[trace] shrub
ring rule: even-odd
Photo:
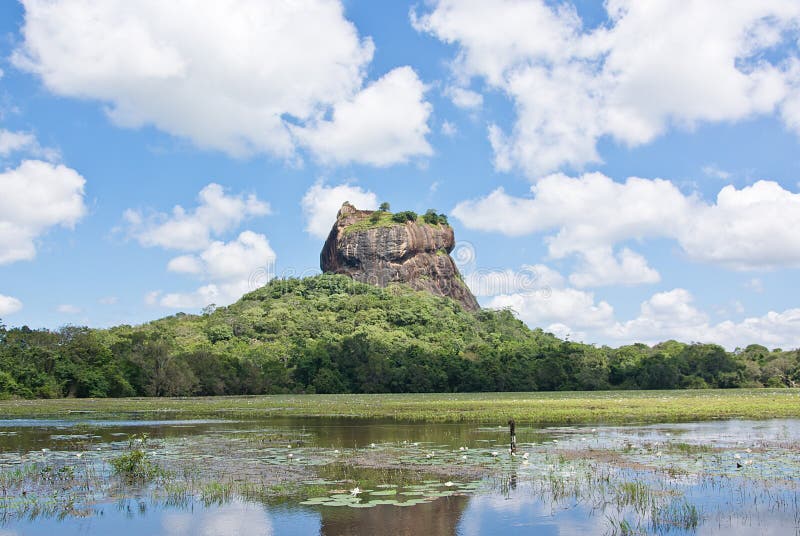
[[[140,436],[134,436],[129,440],[128,452],[110,460],[114,473],[122,477],[131,482],[145,482],[157,477],[163,475],[163,470],[152,462],[145,451],[148,436],[145,433]]]
[[[415,212],[411,211],[404,211],[396,213],[392,216],[392,220],[398,223],[404,223],[408,221],[416,221],[418,216]]]

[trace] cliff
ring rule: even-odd
[[[358,281],[384,287],[391,283],[404,283],[417,290],[421,290],[456,300],[468,311],[474,311],[480,308],[475,298],[465,284],[453,260],[449,255],[455,244],[453,229],[445,223],[426,223],[420,218],[414,221],[396,222],[389,213],[358,210],[348,203],[343,203],[320,255],[320,265],[323,272],[347,275]]]

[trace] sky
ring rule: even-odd
[[[753,343],[784,349],[800,347],[800,100],[800,4],[795,0],[621,0],[565,2],[532,0],[387,2],[314,0],[274,3],[251,0],[188,1],[27,0],[0,2],[0,319],[8,325],[55,329],[63,325],[106,326],[141,323],[167,315],[230,303],[273,278],[319,274],[319,252],[342,201],[370,210],[385,200],[395,209],[447,213],[458,238],[452,255],[483,307],[512,309],[525,323],[576,341],[613,345],[668,340],[717,343],[731,349]]]

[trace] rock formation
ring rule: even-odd
[[[347,275],[358,281],[384,287],[391,283],[404,283],[417,290],[427,291],[435,295],[448,297],[457,301],[468,311],[478,310],[479,306],[475,298],[467,287],[449,253],[453,250],[455,243],[453,229],[445,223],[429,224],[421,219],[399,223],[394,222],[389,214],[358,210],[345,201],[340,210],[320,255],[320,265],[323,272]]]

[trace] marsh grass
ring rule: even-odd
[[[703,444],[692,444],[681,442],[672,442],[674,443],[669,443],[665,446],[665,450],[669,452],[673,452],[686,455],[699,454],[703,454],[712,452],[715,450],[712,446]]]
[[[653,500],[651,491],[647,485],[640,481],[633,481],[629,482],[623,482],[617,487],[616,494],[616,504],[622,507],[627,506],[632,506],[638,512],[643,512],[647,510],[651,507]]]
[[[123,478],[130,483],[142,483],[150,481],[157,477],[162,477],[167,476],[166,472],[151,460],[147,452],[147,444],[148,436],[144,434],[132,436],[129,441],[127,452],[108,460],[115,474]]]
[[[653,531],[662,533],[674,529],[681,531],[694,531],[698,526],[701,519],[701,515],[697,507],[693,504],[685,500],[675,502],[671,502],[665,505],[653,506],[650,518],[650,523]]]
[[[519,423],[545,424],[616,423],[648,423],[727,419],[758,419],[800,417],[800,389],[733,389],[725,390],[627,391],[584,392],[401,394],[349,395],[285,395],[222,397],[100,399],[13,400],[0,401],[0,412],[8,417],[87,417],[87,409],[107,419],[115,416],[187,418],[201,417],[259,419],[284,416],[299,417],[347,417],[355,419],[383,419],[437,423],[456,422],[504,422],[513,417]]]

